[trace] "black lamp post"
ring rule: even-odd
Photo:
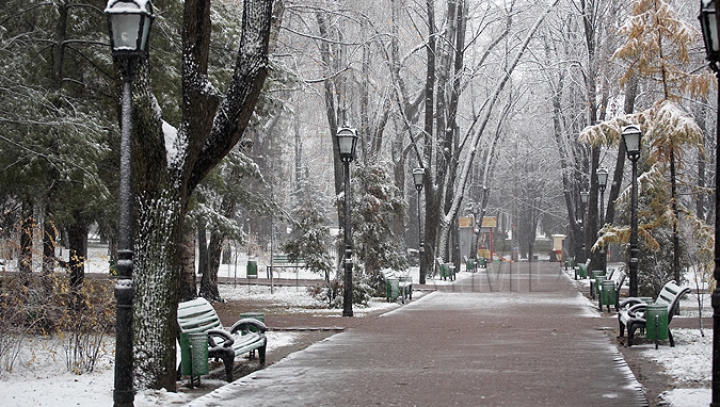
[[[586,245],[585,227],[586,207],[589,201],[589,191],[585,190],[580,192],[581,210],[581,219],[580,217],[581,225],[582,253],[581,261],[585,262],[587,258]]]
[[[714,268],[715,288],[712,294],[713,320],[713,348],[712,371],[712,396],[711,407],[720,407],[720,286],[720,215],[720,186],[717,175],[720,174],[720,142],[720,110],[719,108],[716,125],[716,179],[715,200],[715,219]],[[720,28],[717,17],[715,0],[700,0],[701,8],[699,17],[705,43],[706,53],[710,68],[715,72],[720,83],[720,71],[717,64],[720,59]],[[718,104],[720,107],[720,92],[718,92]]]
[[[421,167],[413,169],[413,177],[415,188],[417,191],[417,209],[418,223],[419,245],[419,284],[425,284],[426,282],[424,271],[424,244],[422,236],[421,210],[420,195],[423,188],[425,169]]]
[[[600,223],[601,227],[605,227],[604,195],[607,185],[608,176],[608,172],[603,166],[596,171],[597,180],[599,189],[601,194],[600,199]],[[606,272],[607,255],[605,251],[605,245],[601,244],[602,267],[604,272]]]
[[[109,0],[105,12],[108,22],[112,55],[119,62],[123,79],[121,119],[121,129],[118,238],[118,257],[116,265],[118,276],[114,291],[116,300],[116,343],[113,400],[115,407],[132,407],[134,403],[133,376],[133,336],[132,332],[133,310],[132,304],[134,293],[132,278],[133,266],[133,227],[132,204],[133,200],[131,184],[132,154],[131,142],[132,134],[132,65],[138,59],[146,57],[149,32],[154,17],[152,2],[148,0]]]
[[[346,128],[339,128],[336,135],[338,143],[340,158],[344,165],[344,193],[345,197],[344,232],[345,253],[344,264],[344,280],[343,317],[353,317],[352,301],[353,297],[352,278],[353,265],[352,254],[352,242],[351,217],[350,180],[349,165],[353,160],[358,137],[355,129]]]
[[[638,255],[638,217],[637,210],[638,206],[637,173],[637,162],[640,156],[642,134],[640,128],[634,125],[623,127],[622,134],[623,140],[628,158],[632,161],[632,180],[631,203],[631,224],[630,247],[630,260],[629,264],[630,276],[629,296],[634,297],[638,296],[638,283],[637,278],[639,262]]]

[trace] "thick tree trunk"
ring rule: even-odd
[[[240,140],[252,116],[268,71],[268,45],[272,8],[272,0],[247,1],[243,3],[242,34],[232,81],[228,85],[224,99],[219,97],[207,79],[208,53],[210,33],[209,0],[187,0],[184,5],[183,34],[183,121],[177,133],[177,144],[166,149],[177,149],[177,155],[167,157],[161,117],[150,91],[147,60],[141,63],[133,82],[133,119],[135,124],[133,138],[133,174],[137,206],[133,280],[135,287],[133,322],[135,383],[138,389],[146,388],[175,390],[176,382],[175,362],[176,320],[182,258],[179,246],[183,239],[183,228],[189,196],[198,184],[227,154]]]
[[[134,362],[136,381],[149,388],[164,388],[170,391],[175,391],[176,369],[175,351],[177,306],[178,302],[179,251],[177,245],[182,239],[182,225],[185,214],[181,198],[173,194],[169,190],[142,194],[139,200],[144,209],[139,212],[137,242],[135,246],[134,277],[135,289],[133,322],[134,330]]]

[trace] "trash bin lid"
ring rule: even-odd
[[[602,283],[603,288],[608,287],[613,287],[614,289],[615,283],[613,280],[604,280],[600,282]]]

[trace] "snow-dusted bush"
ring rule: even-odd
[[[32,346],[31,337],[53,335],[63,340],[63,349],[68,370],[79,374],[92,371],[98,358],[103,350],[103,337],[114,327],[114,301],[111,281],[101,280],[87,280],[78,291],[71,290],[69,282],[65,275],[54,274],[49,276],[22,278],[17,275],[4,275],[0,287],[0,374],[3,370],[11,371],[18,355],[23,346]]]

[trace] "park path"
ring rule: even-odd
[[[641,388],[615,347],[603,331],[603,321],[587,299],[579,293],[573,281],[560,270],[559,263],[495,263],[490,269],[459,280],[450,285],[437,285],[436,291],[386,314],[379,318],[371,318],[268,367],[229,384],[189,403],[193,407],[288,406],[571,406],[647,406]]]

